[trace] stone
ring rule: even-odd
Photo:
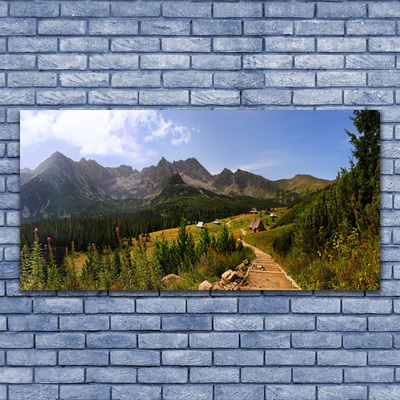
[[[199,290],[211,290],[213,286],[213,285],[206,280],[202,282],[199,286]]]
[[[223,280],[229,283],[237,277],[237,275],[236,271],[228,270],[229,271],[225,271],[221,276]]]

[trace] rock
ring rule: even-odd
[[[182,279],[177,275],[173,274],[169,274],[161,279],[162,283],[166,284],[167,285],[172,284]]]
[[[250,260],[247,259],[243,260],[243,264],[246,265],[250,264],[249,263],[249,261]]]
[[[202,282],[199,286],[199,290],[211,290],[213,286],[213,285],[206,280]]]
[[[229,283],[230,282],[235,279],[238,275],[237,275],[236,271],[228,270],[229,271],[225,271],[221,276],[221,278],[225,281]]]
[[[243,263],[239,264],[235,269],[235,270],[240,271],[244,270],[246,267],[247,266]]]
[[[221,287],[217,284],[213,284],[211,290],[221,290]]]

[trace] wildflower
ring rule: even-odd
[[[139,235],[139,239],[142,239],[142,235]]]
[[[50,242],[51,242],[51,237],[47,237],[47,241]]]
[[[35,228],[34,231],[36,233],[38,233],[38,228]]]
[[[112,287],[112,290],[116,290],[116,286],[114,284]]]
[[[67,261],[67,257],[65,257],[65,261]]]
[[[34,241],[34,245],[38,244],[36,243],[38,242]]]
[[[21,251],[20,253],[21,257],[23,255],[23,251]]]
[[[118,233],[119,232],[119,228],[118,225],[115,229],[115,232]]]

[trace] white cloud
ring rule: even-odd
[[[164,118],[162,111],[152,110],[91,110],[37,111],[23,110],[21,114],[21,152],[36,150],[50,139],[54,139],[76,147],[82,156],[111,155],[133,156],[137,159],[143,159],[152,151],[146,147],[146,142],[167,140],[173,145],[179,145],[190,141],[191,129]]]

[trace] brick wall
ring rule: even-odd
[[[216,399],[367,399],[371,400],[400,398],[400,116],[399,29],[400,3],[396,1],[193,1],[49,1],[0,1],[0,350],[0,399]],[[267,292],[233,293],[176,292],[19,292],[19,145],[19,109],[24,108],[62,108],[79,108],[281,108],[378,108],[382,110],[381,292]]]

